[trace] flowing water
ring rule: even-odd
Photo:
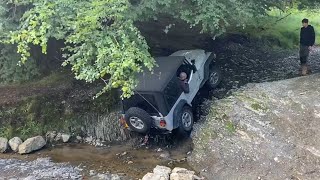
[[[164,165],[172,168],[177,166],[191,169],[191,168],[186,161],[187,154],[192,150],[192,144],[191,139],[186,139],[179,142],[175,142],[175,145],[169,147],[153,145],[138,147],[133,147],[132,145],[128,144],[111,145],[106,147],[96,147],[84,144],[62,144],[39,151],[29,155],[23,156],[15,154],[0,154],[0,159],[17,159],[31,161],[40,158],[50,157],[53,162],[60,163],[68,163],[73,166],[83,169],[82,173],[84,177],[89,176],[91,169],[98,173],[117,174],[127,177],[130,179],[135,179],[142,178],[147,173],[152,171],[155,166],[160,165]]]

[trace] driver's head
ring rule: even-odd
[[[309,23],[308,25],[309,21],[309,20],[305,18],[305,19],[302,20],[302,26],[306,28],[307,26],[308,28]]]
[[[187,78],[187,74],[185,72],[181,72],[179,76],[180,80],[185,80]]]

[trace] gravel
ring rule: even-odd
[[[48,179],[52,180],[71,179],[86,179],[109,180],[118,180],[123,179],[119,176],[114,174],[99,174],[93,173],[87,176],[86,175],[81,168],[73,166],[69,164],[65,163],[55,163],[50,160],[50,158],[39,158],[33,161],[28,161],[12,159],[0,159],[0,180],[5,180],[9,179],[14,180],[37,180]]]

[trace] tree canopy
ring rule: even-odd
[[[267,16],[267,12],[272,8],[283,9],[296,5],[302,8],[316,5],[316,0],[286,1],[270,0],[148,0],[3,0],[0,5],[0,36],[3,43],[10,43],[17,46],[17,51],[21,56],[21,63],[27,63],[30,59],[30,45],[41,46],[42,52],[46,54],[48,40],[52,38],[65,41],[63,66],[70,65],[77,79],[92,82],[100,80],[106,83],[100,94],[112,88],[121,88],[124,97],[129,97],[137,82],[135,78],[136,74],[146,69],[151,70],[156,65],[148,49],[148,45],[145,39],[134,24],[135,22],[156,19],[160,16],[167,15],[187,22],[191,27],[200,26],[203,32],[210,33],[213,37],[224,33],[229,26],[244,27],[253,23],[252,19]]]

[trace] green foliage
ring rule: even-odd
[[[316,31],[316,39],[316,44],[319,44],[320,40],[320,35],[317,31],[319,31],[320,27],[320,14],[318,11],[291,9],[284,12],[276,9],[272,9],[274,10],[268,12],[269,16],[257,19],[255,19],[256,25],[254,26],[249,26],[246,28],[241,30],[237,29],[232,29],[233,32],[241,32],[246,34],[251,37],[257,38],[263,40],[269,40],[278,45],[282,47],[289,48],[293,48],[299,46],[299,37],[301,25],[301,21],[303,18],[307,18],[310,20],[310,24],[314,26]]]
[[[99,95],[104,92],[112,88],[121,88],[124,97],[130,96],[137,82],[135,78],[136,74],[146,69],[151,70],[155,64],[153,59],[148,51],[148,45],[138,30],[134,25],[134,22],[148,20],[151,18],[157,19],[161,15],[169,16],[186,21],[191,27],[198,26],[202,27],[202,32],[211,33],[214,37],[223,33],[230,27],[244,28],[248,26],[256,26],[255,19],[262,18],[268,15],[267,13],[273,8],[285,10],[286,8],[300,5],[303,3],[309,5],[314,4],[314,0],[289,1],[267,0],[174,0],[54,0],[17,0],[14,7],[24,7],[25,10],[17,30],[12,31],[5,41],[18,45],[18,51],[21,55],[22,62],[26,62],[30,55],[30,44],[41,46],[43,54],[47,52],[47,43],[49,38],[62,39],[66,42],[65,55],[65,61],[62,65],[71,65],[73,71],[78,79],[92,82],[100,79],[106,84]]]
[[[29,50],[29,43],[41,46],[44,54],[47,50],[47,42],[49,37],[53,37],[57,39],[64,39],[66,42],[66,60],[63,65],[71,65],[77,79],[92,82],[98,79],[102,79],[107,85],[103,88],[102,93],[111,88],[121,88],[125,97],[132,94],[132,90],[136,84],[135,76],[137,72],[141,72],[145,68],[151,70],[154,64],[154,60],[150,56],[147,43],[133,24],[133,21],[128,12],[129,3],[125,0],[92,0],[88,1],[64,0],[51,1],[43,0],[38,2],[28,1],[22,1],[31,3],[34,7],[26,12],[23,18],[21,29],[12,33],[10,43],[18,43],[18,51],[22,56],[22,61],[25,62],[30,55]]]
[[[23,82],[31,79],[39,75],[39,72],[35,61],[30,61],[21,65],[20,60],[21,56],[17,53],[17,49],[16,45],[5,44],[1,44],[1,43],[9,33],[11,29],[12,30],[17,29],[19,23],[19,19],[22,15],[23,11],[21,8],[14,8],[14,4],[5,1],[1,1],[0,4],[0,84],[6,83],[17,82]]]
[[[0,137],[3,137],[8,138],[8,139],[13,137],[14,133],[13,127],[11,126],[7,126],[5,127],[1,127],[0,130]]]
[[[0,55],[1,53],[0,60],[0,84],[2,83],[23,82],[27,81],[36,77],[39,75],[39,72],[35,61],[29,61],[23,64],[20,64],[20,58],[19,54],[16,53],[16,47],[12,45],[7,45],[2,48],[0,48]]]

